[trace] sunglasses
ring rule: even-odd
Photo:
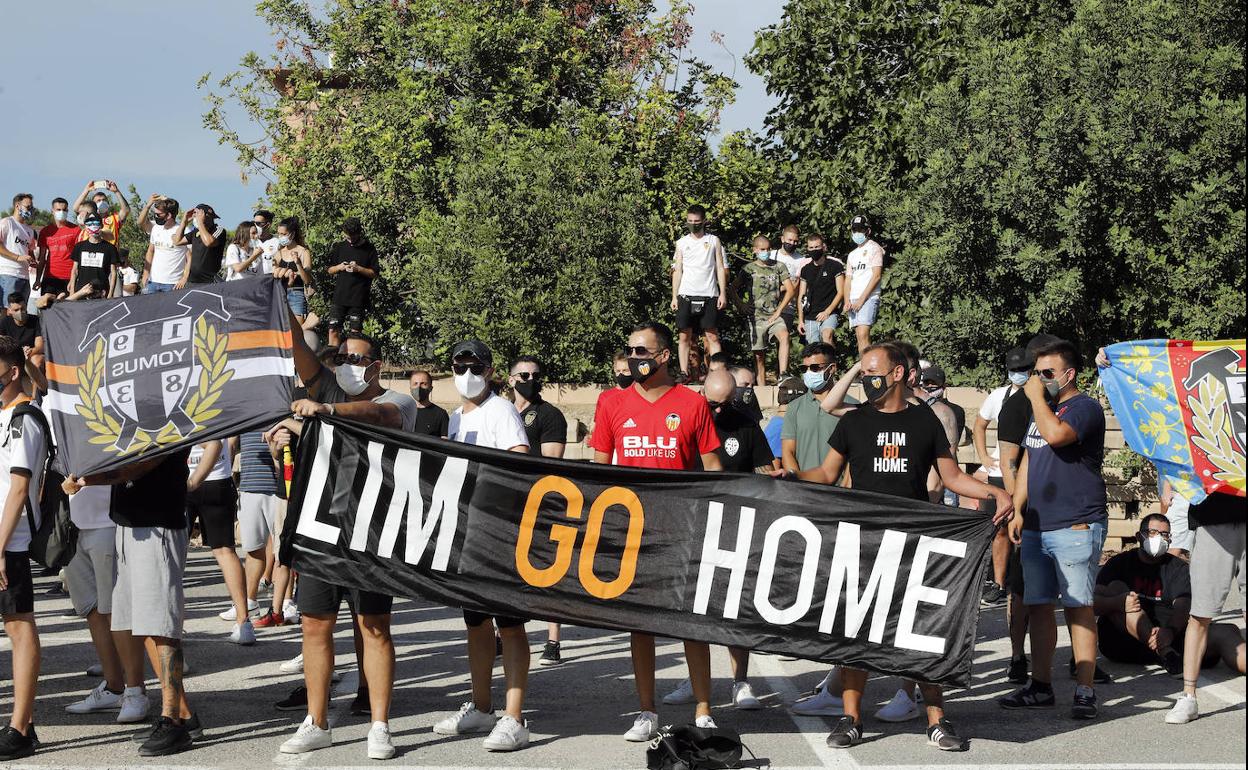
[[[452,371],[457,375],[462,375],[470,371],[475,375],[481,376],[487,368],[485,364],[478,362],[472,363],[452,363]]]
[[[1049,368],[1048,369],[1038,370],[1033,370],[1032,373],[1046,379],[1054,379],[1061,373],[1066,370],[1060,370]]]
[[[340,366],[345,364],[358,366],[361,365],[367,365],[375,360],[366,355],[338,353],[333,356],[333,361],[335,366]]]
[[[525,371],[523,372],[517,372],[512,374],[511,376],[521,381],[528,381],[540,379],[540,374],[538,373]]]
[[[630,346],[625,348],[625,350],[629,357],[640,358],[646,358],[657,355],[657,351],[652,351],[644,346]]]
[[[799,365],[798,370],[800,372],[805,372],[816,373],[824,371],[833,364],[807,364]]]
[[[1161,530],[1153,528],[1143,530],[1143,533],[1150,537],[1155,536],[1159,536],[1168,541],[1171,539],[1171,532],[1168,530]]]

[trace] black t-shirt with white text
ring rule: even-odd
[[[716,432],[720,440],[720,447],[714,451],[719,458],[724,471],[747,473],[754,472],[756,468],[772,466],[774,458],[765,434],[752,417],[729,405],[725,405],[713,417]]]
[[[111,270],[112,266],[120,264],[120,254],[113,244],[102,240],[98,243],[91,243],[88,239],[75,244],[69,258],[78,265],[77,277],[75,287],[80,289],[89,283],[98,291],[108,289]]]
[[[33,347],[37,338],[41,333],[39,320],[38,316],[27,315],[23,325],[18,325],[11,316],[5,315],[0,318],[0,335],[9,337],[19,344],[22,348]]]
[[[883,413],[870,404],[861,405],[841,418],[828,441],[829,446],[845,457],[851,474],[853,488],[924,501],[928,501],[927,478],[938,457],[949,456],[950,446],[942,424],[930,409],[907,403],[906,408],[896,413]]]
[[[357,272],[342,270],[335,274],[335,286],[332,304],[344,307],[366,308],[369,304],[370,289],[372,280]],[[355,262],[357,266],[375,270],[379,270],[379,261],[376,248],[366,238],[355,245],[345,240],[335,244],[330,253],[328,264],[333,265]]]
[[[447,437],[449,429],[449,414],[443,409],[435,404],[431,404],[426,407],[422,407],[417,410],[416,424],[414,430],[416,434],[443,438]]]
[[[836,279],[845,272],[845,263],[837,257],[827,255],[822,264],[809,263],[802,268],[800,275],[802,281],[806,283],[805,306],[802,311],[813,316],[826,310],[837,295]]]
[[[529,444],[528,450],[530,455],[541,456],[541,443],[566,443],[567,429],[566,419],[559,409],[543,400],[538,400],[520,414]]]
[[[214,243],[210,246],[205,244],[197,231],[188,236],[190,243],[190,255],[191,265],[188,277],[188,283],[202,284],[215,282],[218,278],[221,269],[224,253],[227,247],[225,229],[218,226],[213,231]]]

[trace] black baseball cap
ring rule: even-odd
[[[851,230],[856,229],[870,229],[871,226],[869,220],[866,215],[858,214],[851,219]]]
[[[785,405],[795,400],[807,392],[807,388],[801,379],[796,377],[791,376],[785,378],[779,382],[777,386],[778,392],[778,404]]]
[[[492,367],[493,361],[491,350],[481,340],[470,339],[457,342],[451,349],[451,361],[462,358],[472,358]]]
[[[1020,347],[1016,347],[1007,352],[1005,359],[1006,370],[1013,371],[1030,370],[1034,365],[1034,357],[1026,348]]]
[[[942,368],[939,365],[931,364],[921,370],[920,377],[920,383],[932,383],[937,385],[944,386],[946,382],[946,376]]]

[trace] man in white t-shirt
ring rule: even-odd
[[[872,231],[867,217],[859,214],[851,222],[851,238],[856,245],[846,258],[846,283],[848,287],[848,296],[845,307],[850,327],[854,329],[860,354],[870,346],[870,327],[876,322],[880,301],[880,286],[884,257],[884,251],[880,245],[870,238]]]
[[[146,253],[142,278],[142,293],[148,294],[172,291],[185,287],[190,268],[189,247],[181,240],[181,225],[178,219],[179,204],[176,200],[153,194],[140,214],[139,220],[141,228],[149,235],[149,245]]]
[[[433,729],[439,735],[460,735],[490,731],[483,745],[490,751],[514,751],[529,745],[529,730],[522,713],[530,656],[524,618],[498,617],[464,609],[464,618],[467,626],[471,697],[456,713],[436,723]],[[479,340],[465,340],[454,345],[451,352],[452,367],[456,388],[463,401],[450,417],[448,434],[451,440],[497,449],[528,453],[529,443],[523,422],[512,403],[494,394],[490,386],[494,370],[491,350]],[[495,622],[499,630],[506,687],[505,714],[495,717],[491,688],[495,641]]]
[[[13,197],[13,214],[0,220],[0,292],[6,303],[9,296],[15,293],[21,294],[24,303],[30,294],[30,269],[34,264],[34,258],[38,235],[31,225],[34,213],[33,196],[28,193],[19,193]]]
[[[267,275],[272,274],[276,255],[280,247],[277,236],[273,232],[274,214],[270,211],[262,209],[253,213],[253,224],[256,229],[256,235],[252,245],[261,248],[262,254],[258,263],[260,273]]]
[[[697,204],[687,207],[686,223],[689,233],[678,240],[675,245],[671,307],[676,314],[676,325],[679,332],[679,361],[682,372],[688,377],[690,352],[696,327],[706,336],[706,356],[713,355],[721,350],[718,323],[719,311],[725,308],[727,293],[727,264],[723,247],[717,236],[706,232],[706,210]]]

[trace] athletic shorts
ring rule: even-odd
[[[1029,605],[1056,604],[1060,598],[1063,606],[1068,608],[1087,607],[1093,604],[1094,587],[1106,534],[1105,522],[1088,523],[1086,530],[1066,528],[1048,531],[1024,530],[1022,534],[1021,559],[1025,579],[1024,604]]]
[[[348,605],[359,615],[386,615],[392,612],[393,597],[382,594],[329,584],[305,573],[300,574],[297,605],[301,613],[316,615],[337,615],[343,598],[347,599]]]
[[[1239,521],[1199,526],[1195,529],[1191,557],[1190,576],[1192,592],[1191,615],[1202,618],[1212,618],[1223,610],[1233,582],[1237,579],[1241,598],[1245,593],[1245,534],[1248,522]]]
[[[362,323],[366,313],[366,308],[354,306],[345,306],[334,304],[328,322],[329,328],[344,329],[349,332],[358,332],[362,330]]]
[[[39,291],[40,294],[50,294],[54,296],[58,296],[62,293],[68,293],[68,279],[60,279],[49,275],[43,278]]]
[[[111,615],[113,586],[116,579],[116,528],[111,526],[79,530],[75,555],[65,569],[65,580],[75,613],[80,617],[86,617],[93,609],[102,615]]]
[[[243,491],[238,494],[240,499],[238,517],[240,538],[242,547],[245,552],[252,552],[263,548],[271,536],[276,533],[276,517],[279,499],[276,495]]]
[[[27,551],[17,552],[5,551],[3,555],[5,566],[5,572],[8,585],[0,594],[0,616],[7,617],[22,614],[33,613],[34,603],[33,577],[31,572],[29,555]],[[25,526],[24,522],[19,522],[18,526]]]
[[[203,543],[210,548],[233,548],[235,544],[234,527],[237,504],[236,492],[232,479],[221,479],[202,482],[199,488],[187,493],[187,525],[189,530],[198,519]]]
[[[766,317],[754,319],[751,326],[751,350],[758,352],[764,351],[768,349],[769,338],[777,338],[781,331],[787,331],[787,327],[783,318],[778,318],[769,322]]]
[[[511,628],[519,626],[524,626],[528,621],[524,619],[501,616],[493,616],[468,610],[463,610],[463,614],[466,626],[470,628],[475,628],[492,619],[497,627],[501,629]]]
[[[675,320],[677,329],[682,330],[697,328],[703,330],[713,330],[718,329],[718,310],[716,297],[693,297],[679,296]]]
[[[116,526],[116,579],[112,594],[111,628],[115,631],[128,631],[135,636],[149,636],[181,639],[184,608],[183,580],[185,571],[189,530],[184,528],[142,527]]]

